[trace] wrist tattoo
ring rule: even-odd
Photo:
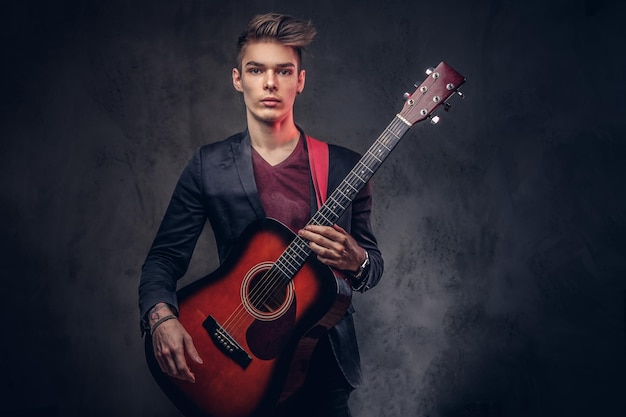
[[[153,307],[149,310],[149,320],[150,324],[152,324],[160,319],[165,316],[171,314],[171,312],[167,311],[161,311],[166,307],[168,307],[166,303],[162,302],[158,303]]]

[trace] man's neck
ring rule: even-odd
[[[269,164],[276,165],[284,160],[290,155],[297,145],[300,134],[292,119],[281,123],[260,123],[256,121],[248,124],[248,129],[250,136],[252,146]]]

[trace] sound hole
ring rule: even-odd
[[[250,282],[248,289],[250,302],[255,309],[263,313],[272,313],[279,309],[285,303],[287,296],[287,287],[281,283],[277,283],[270,277],[266,277],[266,272],[261,272],[254,275]]]
[[[266,321],[276,319],[286,312],[294,299],[293,282],[291,281],[285,283],[284,278],[272,270],[272,263],[264,263],[256,266],[248,272],[244,280],[242,288],[242,300],[244,305],[249,313],[258,319]]]

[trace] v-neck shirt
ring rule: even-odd
[[[252,155],[253,168],[258,192],[267,217],[275,218],[295,232],[305,226],[310,218],[310,197],[310,172],[308,156],[301,136],[296,146],[290,155],[277,165],[271,165],[252,147]]]

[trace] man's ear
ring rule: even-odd
[[[302,93],[303,90],[305,85],[306,74],[305,70],[301,70],[298,75],[298,94]]]
[[[234,89],[240,92],[243,92],[242,82],[241,78],[241,74],[237,68],[233,68],[232,73],[232,78]]]

